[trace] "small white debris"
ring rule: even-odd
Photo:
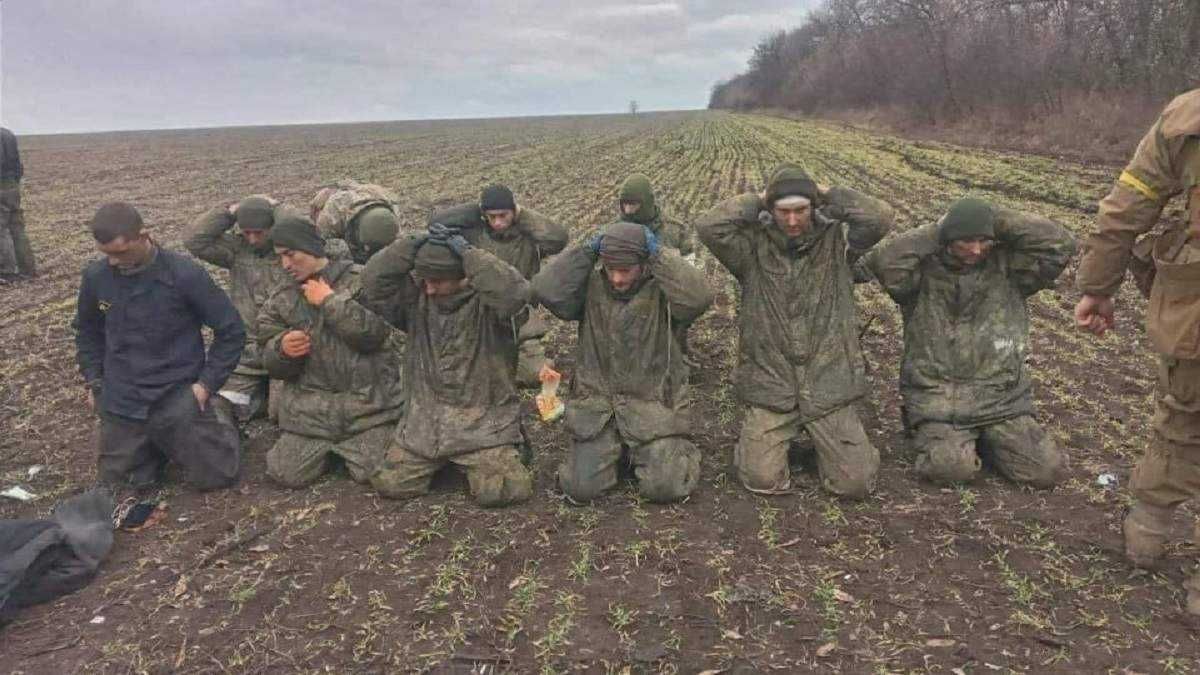
[[[1097,484],[1104,487],[1114,487],[1117,485],[1118,479],[1116,475],[1112,473],[1101,473],[1097,479]]]
[[[26,490],[18,486],[14,486],[0,492],[0,496],[18,500],[24,502],[29,502],[37,499],[37,495]]]
[[[43,471],[47,468],[43,465],[32,465],[27,470],[27,478],[31,479]]]
[[[94,616],[88,623],[98,625],[105,623],[105,617],[101,615]]]

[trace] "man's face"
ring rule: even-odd
[[[967,266],[974,266],[986,260],[994,244],[992,239],[985,237],[974,237],[976,238],[961,239],[949,243],[948,248],[951,254],[962,263]]]
[[[639,280],[643,272],[643,267],[639,265],[628,266],[622,265],[615,265],[604,263],[603,268],[611,286],[617,291],[622,293],[631,289]]]
[[[243,228],[241,231],[244,240],[254,248],[262,251],[266,246],[268,242],[269,230],[263,229],[247,229]]]
[[[500,210],[489,210],[484,212],[484,215],[490,228],[494,231],[501,232],[511,227],[515,219],[515,211],[508,209],[502,209]]]
[[[641,202],[634,200],[620,200],[620,207],[622,214],[628,216],[637,213],[641,207]]]
[[[418,281],[422,291],[426,296],[434,299],[448,297],[457,294],[466,288],[467,282],[466,278],[458,279],[436,279],[420,278]]]
[[[810,230],[812,225],[812,215],[811,204],[804,204],[788,207],[776,206],[772,209],[774,221],[787,237],[794,238],[802,236]]]
[[[109,265],[123,271],[135,268],[145,263],[151,253],[152,247],[149,236],[143,232],[131,237],[119,236],[106,243],[97,243],[98,250],[106,256]]]
[[[303,282],[312,277],[323,268],[324,258],[319,258],[309,253],[284,247],[277,246],[273,248],[280,259],[281,265],[297,282]]]

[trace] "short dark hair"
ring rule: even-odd
[[[142,230],[143,222],[141,215],[132,205],[122,202],[111,202],[101,206],[88,224],[96,241],[102,244],[107,244],[118,237],[133,238],[140,234]]]

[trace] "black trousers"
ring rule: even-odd
[[[129,483],[135,488],[149,488],[156,484],[167,461],[175,462],[182,470],[185,481],[197,489],[206,490],[228,487],[237,482],[240,466],[240,439],[238,429],[226,403],[214,393],[209,399],[205,409],[201,411],[190,386],[184,385],[170,392],[153,405],[147,420],[136,420],[106,413],[101,414],[98,460],[98,479],[104,484],[118,486]]]

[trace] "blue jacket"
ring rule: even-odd
[[[137,274],[123,276],[105,260],[92,261],[83,271],[75,319],[77,362],[89,387],[101,382],[100,410],[133,419],[146,419],[153,404],[175,387],[201,382],[213,395],[221,388],[239,361],[245,341],[245,326],[228,296],[199,264],[183,255],[159,248],[151,265]],[[214,338],[206,356],[201,326],[212,328]]]

